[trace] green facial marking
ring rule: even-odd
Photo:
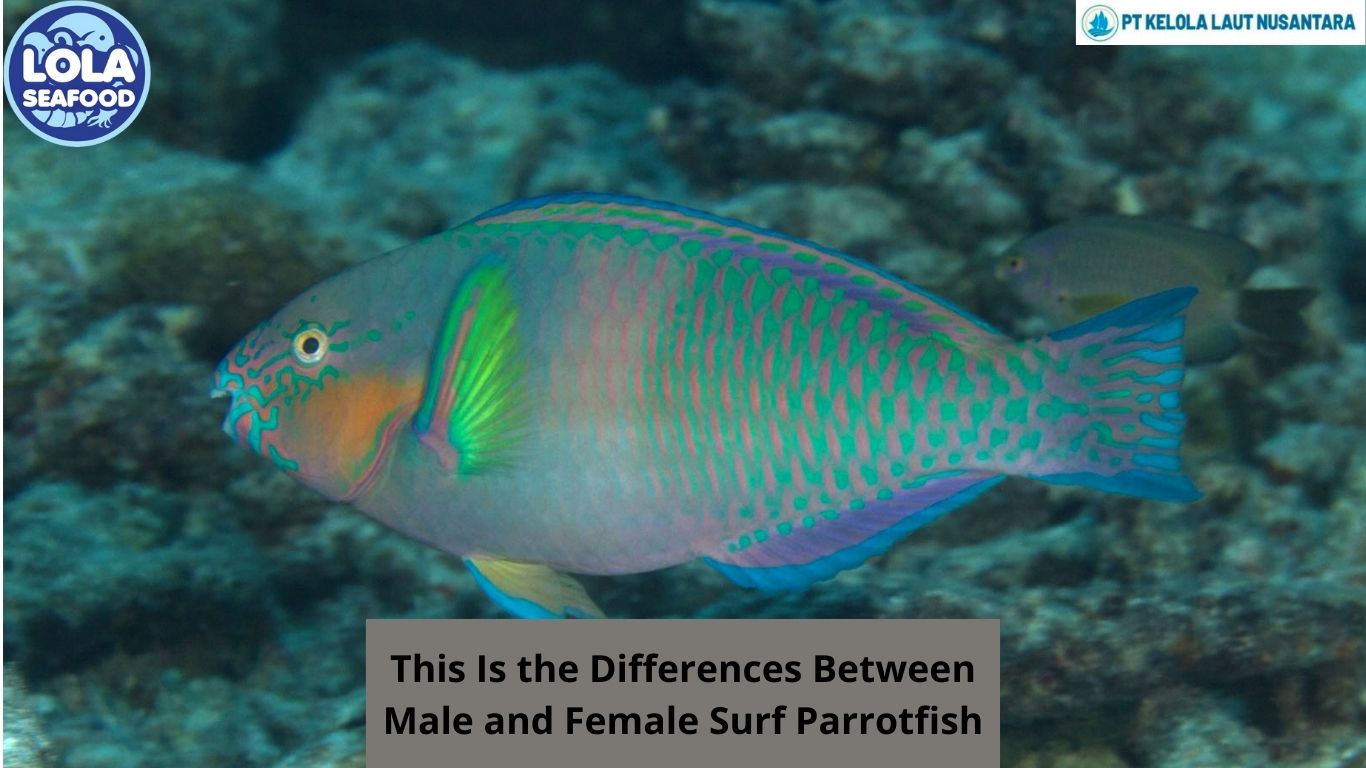
[[[274,445],[269,445],[267,448],[270,458],[276,467],[288,471],[296,471],[300,468],[298,462],[282,455]]]

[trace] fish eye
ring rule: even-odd
[[[292,345],[293,356],[301,363],[311,365],[317,363],[326,355],[328,348],[328,336],[319,328],[310,328],[302,331],[293,338]]]
[[[1061,291],[1056,294],[1056,301],[1058,304],[1062,304],[1066,303],[1068,297],[1066,292],[1061,292]]]
[[[1019,270],[1022,265],[1022,260],[1018,257],[1011,257],[1008,262],[1008,267],[1012,270]]]

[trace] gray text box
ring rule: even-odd
[[[995,766],[999,764],[999,622],[994,620],[619,620],[540,622],[508,620],[372,620],[367,622],[367,764],[376,768],[469,765],[531,765],[548,759],[562,765],[681,767],[702,764],[773,764],[794,768],[887,764],[914,765]]]

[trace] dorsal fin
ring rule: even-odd
[[[525,368],[517,338],[518,309],[509,284],[509,266],[501,257],[488,257],[475,264],[456,287],[435,343],[425,393],[412,425],[421,443],[436,452],[443,465],[462,474],[477,473],[513,460],[528,420],[523,378]]]
[[[510,202],[479,215],[460,226],[486,226],[535,220],[608,224],[695,242],[703,253],[725,250],[733,260],[756,258],[771,267],[782,267],[803,278],[814,277],[828,288],[840,290],[846,298],[866,300],[870,307],[885,310],[921,333],[955,330],[961,334],[998,336],[998,331],[966,310],[854,256],[793,236],[733,219],[666,202],[612,194],[579,192],[555,194]]]

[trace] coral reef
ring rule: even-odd
[[[585,583],[611,616],[1001,617],[1005,766],[1355,765],[1366,755],[1366,642],[1366,213],[1366,83],[1357,60],[1336,51],[1171,51],[1073,47],[1071,9],[1056,4],[887,0],[719,0],[597,4],[579,14],[562,4],[452,4],[421,18],[369,3],[344,24],[306,3],[185,3],[168,10],[140,0],[126,7],[156,56],[154,98],[135,129],[110,143],[73,152],[44,144],[5,117],[5,558],[6,758],[18,765],[362,766],[364,617],[499,616],[458,562],[313,495],[221,435],[222,403],[206,399],[213,362],[239,334],[315,278],[519,196],[585,188],[656,196],[706,208],[853,252],[1022,334],[1046,331],[992,277],[993,257],[1014,238],[1088,211],[1158,214],[1239,234],[1266,254],[1254,285],[1316,284],[1305,345],[1255,342],[1226,364],[1192,371],[1184,394],[1192,425],[1185,458],[1206,498],[1178,507],[1012,480],[871,563],[796,595],[743,591],[703,564]],[[8,28],[41,3],[6,5]]]
[[[94,236],[108,255],[93,268],[92,302],[98,307],[115,307],[129,304],[150,303],[187,305],[197,311],[197,325],[183,332],[186,344],[199,357],[212,361],[253,326],[306,287],[343,268],[353,253],[343,240],[312,237],[301,214],[241,185],[217,183],[176,190],[132,199],[123,202],[124,215],[108,222]]]
[[[375,250],[389,248],[455,224],[499,202],[516,197],[587,188],[665,195],[678,191],[681,183],[650,140],[645,120],[651,104],[645,94],[604,69],[587,65],[517,75],[485,69],[468,60],[447,56],[424,44],[405,44],[378,52],[336,77],[303,120],[293,141],[269,162],[268,177],[286,193],[307,201],[320,219],[345,223],[353,240],[377,239]]]
[[[24,683],[22,674],[16,668],[6,668],[4,672],[5,730],[3,738],[3,750],[7,764],[16,768],[44,768],[50,764],[50,745],[39,716],[33,709],[33,703]]]

